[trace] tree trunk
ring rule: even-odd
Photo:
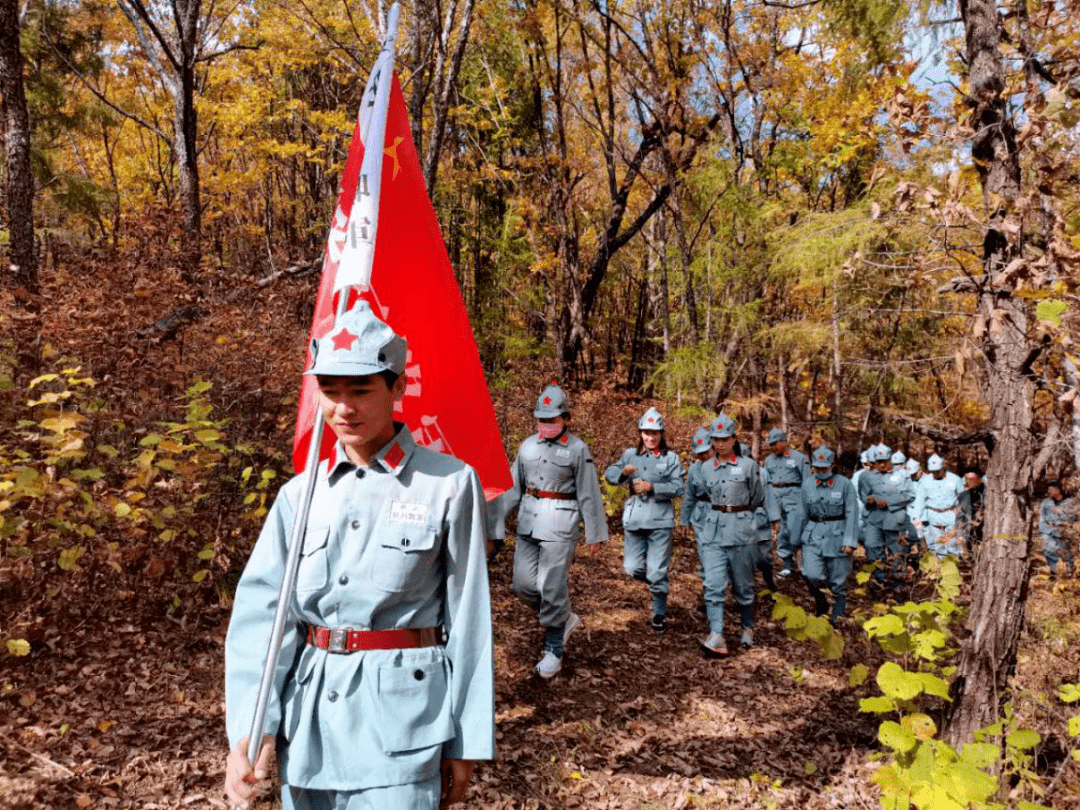
[[[971,740],[974,732],[996,721],[1012,676],[1028,590],[1030,534],[1027,499],[1030,492],[1033,446],[1031,433],[1033,386],[1025,372],[1038,349],[1030,339],[1024,301],[1013,297],[1011,284],[994,290],[987,282],[980,293],[980,309],[987,325],[982,348],[988,365],[986,382],[993,440],[986,477],[986,511],[984,540],[977,553],[972,585],[973,597],[968,621],[969,637],[964,641],[959,666],[951,688],[953,698],[944,734],[953,745]],[[994,0],[958,0],[965,31],[972,112],[972,157],[980,177],[988,218],[983,251],[984,282],[1022,253],[1019,235],[1010,241],[1003,224],[1020,193],[1021,177],[1014,127],[1006,102],[1006,83],[999,48],[1001,25]]]
[[[183,227],[187,242],[182,249],[182,271],[188,284],[195,282],[201,255],[201,205],[197,143],[198,129],[195,105],[196,77],[195,70],[198,41],[198,23],[201,12],[201,0],[175,0],[174,7],[178,45],[175,76],[172,85],[174,99],[174,129],[173,150],[177,173],[179,194],[184,210]]]
[[[4,142],[6,154],[6,194],[10,247],[9,260],[17,287],[35,296],[39,291],[38,262],[34,236],[33,215],[34,181],[31,169],[31,129],[23,81],[23,61],[20,48],[18,0],[0,0],[0,89],[3,99]],[[16,299],[25,304],[29,298],[16,292]]]

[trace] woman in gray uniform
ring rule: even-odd
[[[624,541],[624,570],[627,575],[647,583],[652,601],[652,629],[659,634],[665,632],[669,586],[668,573],[672,556],[672,530],[675,524],[673,499],[683,493],[683,470],[676,453],[668,450],[664,434],[664,418],[655,408],[651,408],[638,420],[639,440],[636,448],[628,448],[617,462],[606,468],[605,479],[613,485],[628,484],[631,494],[626,502],[623,515]]]
[[[835,453],[824,445],[814,451],[811,461],[813,476],[802,484],[800,492],[805,520],[801,537],[803,553],[802,573],[815,603],[815,615],[821,616],[829,611],[829,605],[823,591],[827,588],[833,596],[830,620],[834,625],[846,608],[846,585],[853,566],[852,556],[857,547],[858,527],[858,496],[853,485],[847,478],[834,472]]]
[[[579,535],[579,523],[584,522],[586,543],[605,542],[608,538],[607,523],[598,478],[589,448],[582,440],[568,431],[569,407],[566,393],[557,385],[551,383],[541,392],[534,410],[537,432],[522,442],[512,468],[514,487],[500,498],[503,516],[518,507],[517,543],[515,547],[513,585],[516,595],[527,605],[538,611],[540,623],[545,629],[545,650],[534,671],[543,679],[553,678],[561,669],[565,643],[581,622],[580,616],[570,610],[567,577]]]

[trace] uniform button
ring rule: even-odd
[[[340,576],[338,581],[340,585],[347,585],[349,581],[348,576],[344,574]]]
[[[338,693],[332,690],[327,693],[327,697],[328,701],[332,702],[336,701],[338,697]]]
[[[353,520],[350,525],[353,530],[358,529],[360,526],[360,521],[356,520]]]
[[[358,468],[356,471],[356,476],[359,478],[363,478],[365,475],[365,471],[362,469]]]
[[[416,680],[419,681],[423,680],[425,675],[423,671],[419,669],[414,671],[413,675]]]

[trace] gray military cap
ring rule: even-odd
[[[539,396],[534,411],[534,418],[550,418],[557,417],[569,412],[568,396],[558,384],[552,383],[545,387]]]
[[[651,407],[639,418],[638,427],[639,430],[651,430],[664,431],[664,419],[661,413],[655,407]]]
[[[787,440],[787,435],[781,428],[774,427],[769,432],[767,438],[767,443],[771,445],[777,442]]]
[[[400,376],[406,369],[407,342],[373,314],[367,301],[360,300],[353,308],[337,319],[332,329],[320,338],[313,339],[311,344],[312,362],[305,375],[366,376],[389,371]]]
[[[702,427],[696,430],[693,436],[691,451],[695,454],[710,452],[711,448],[709,441],[709,429]]]
[[[735,424],[733,420],[725,414],[721,413],[711,422],[709,428],[710,432],[709,434],[711,438],[727,438],[735,435]]]
[[[817,468],[827,468],[833,465],[835,454],[829,447],[823,445],[813,451],[811,462],[811,466]]]

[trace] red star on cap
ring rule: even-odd
[[[550,396],[545,396],[543,400],[543,404],[548,405],[550,405],[552,401]]]
[[[349,350],[358,338],[358,335],[352,334],[346,327],[340,332],[332,337],[332,341],[334,350]]]
[[[647,420],[648,423],[652,423],[654,422],[654,418],[653,417],[649,417]]]

